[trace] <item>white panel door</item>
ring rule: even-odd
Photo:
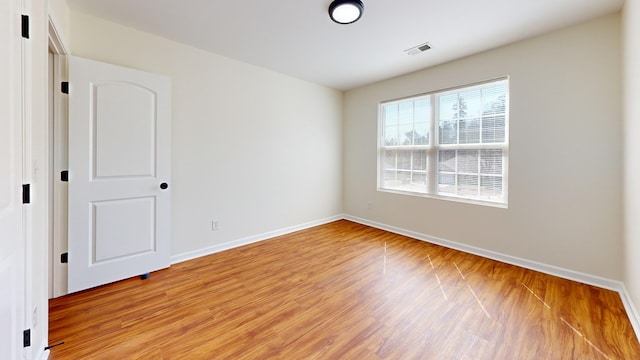
[[[23,122],[21,107],[22,95],[20,43],[20,21],[19,0],[2,0],[0,4],[0,44],[3,50],[0,56],[0,73],[4,86],[0,87],[0,284],[2,291],[0,298],[0,355],[4,359],[22,359],[22,332],[25,328],[25,242],[23,226],[22,181],[23,177],[22,126]]]
[[[170,166],[171,83],[169,78],[162,76],[76,57],[69,57],[69,222],[68,226],[69,250],[68,288],[70,293],[169,267],[170,262]]]

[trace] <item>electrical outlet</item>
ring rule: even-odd
[[[370,200],[367,204],[367,208],[368,210],[372,210],[374,205],[375,204],[371,201]]]
[[[37,327],[37,307],[35,307],[32,314],[32,323],[34,328]]]
[[[216,231],[220,229],[220,225],[219,220],[212,220],[211,223],[211,229],[212,231]]]

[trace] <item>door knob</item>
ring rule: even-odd
[[[160,188],[163,190],[164,190],[168,188],[168,184],[165,182],[164,182],[160,184]]]

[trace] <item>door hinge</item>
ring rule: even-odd
[[[30,329],[28,329],[23,331],[23,347],[30,347],[31,345],[31,334]]]
[[[68,182],[69,180],[69,174],[68,170],[66,170],[61,172],[61,181],[64,182]]]
[[[62,253],[60,259],[61,263],[68,263],[68,253]]]
[[[61,92],[65,94],[69,94],[69,82],[64,81],[66,82],[61,82]]]
[[[30,204],[30,184],[23,184],[22,187],[23,187],[22,200],[23,204]]]
[[[27,15],[22,15],[21,18],[21,27],[22,37],[26,39],[29,39],[30,35],[29,34],[29,16]]]

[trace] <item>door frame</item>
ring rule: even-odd
[[[47,142],[46,146],[50,154],[47,178],[50,191],[47,201],[51,212],[49,219],[50,223],[48,232],[49,236],[48,242],[49,246],[48,270],[49,298],[59,297],[67,294],[67,265],[60,262],[60,256],[67,251],[67,184],[60,181],[60,171],[66,170],[68,162],[68,134],[67,130],[68,124],[68,100],[66,95],[60,91],[60,83],[68,79],[68,73],[67,56],[69,52],[65,46],[52,18],[48,17],[48,38],[49,48],[53,55],[53,86],[48,89],[49,95],[54,95],[48,98],[53,99],[52,113],[49,114]]]

